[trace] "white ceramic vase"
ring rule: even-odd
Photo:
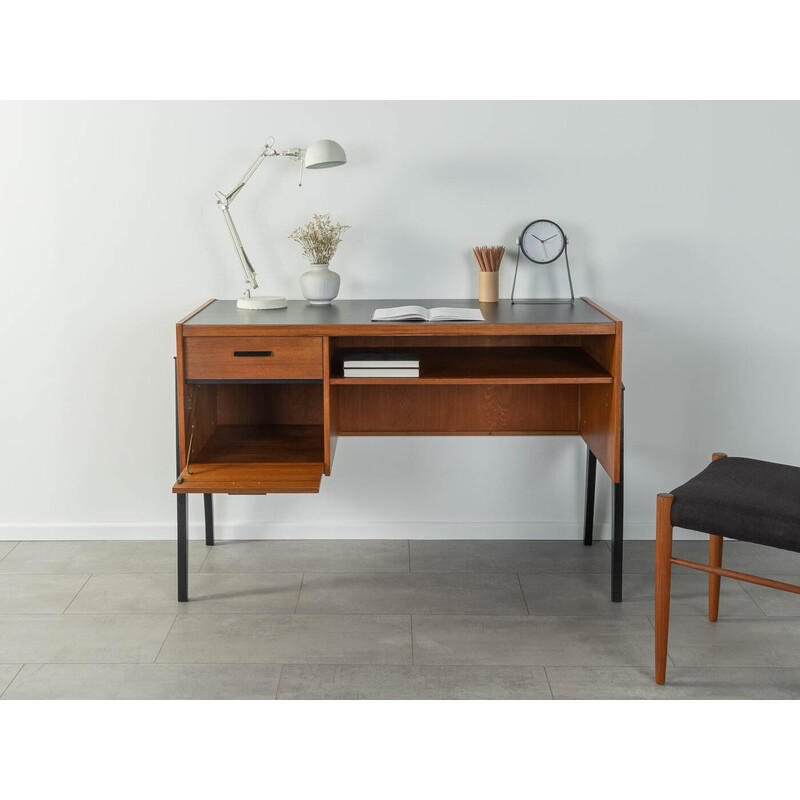
[[[328,264],[313,264],[310,269],[302,274],[300,278],[300,285],[303,296],[313,305],[329,305],[338,294],[340,286],[340,275],[330,269]]]

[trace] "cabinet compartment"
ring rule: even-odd
[[[344,337],[333,340],[331,350],[331,385],[377,384],[405,384],[409,385],[528,384],[552,385],[559,384],[612,384],[613,376],[596,356],[597,349],[587,345],[580,336],[520,336],[498,337],[477,336],[463,337],[413,337],[372,338]],[[420,362],[419,378],[343,378],[343,361],[349,356],[362,353],[385,354],[418,353]]]
[[[321,382],[312,384],[292,383],[260,384],[187,384],[186,390],[182,481],[176,484],[175,491],[184,492],[225,491],[232,493],[304,492],[318,490],[324,461],[323,387]]]

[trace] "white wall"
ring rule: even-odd
[[[352,224],[334,264],[342,276],[342,297],[476,297],[478,276],[469,251],[477,243],[512,245],[524,224],[541,216],[559,221],[569,236],[576,293],[591,297],[623,319],[626,396],[626,536],[652,537],[655,493],[670,489],[703,467],[714,450],[800,465],[800,340],[797,311],[800,300],[800,106],[796,103],[408,102],[50,103],[0,105],[0,273],[2,277],[2,457],[0,461],[0,539],[173,536],[174,498],[173,323],[210,297],[233,298],[241,292],[240,271],[214,200],[214,191],[230,189],[270,134],[282,148],[329,136],[345,145],[350,163],[340,170],[308,173],[300,190],[295,165],[286,160],[265,163],[233,206],[237,224],[266,291],[299,299],[300,253],[286,235],[316,211]],[[571,537],[580,534],[585,449],[579,439],[490,437],[353,439],[340,439],[332,477],[324,479],[320,495],[217,499],[219,530],[229,536]],[[599,520],[609,519],[608,479],[599,477]],[[506,256],[500,292],[508,297],[514,259]],[[198,525],[202,503],[192,497],[189,514]]]

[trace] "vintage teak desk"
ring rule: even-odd
[[[204,494],[206,544],[213,544],[212,494],[317,493],[323,476],[331,473],[337,441],[340,436],[517,435],[580,435],[587,445],[584,545],[592,545],[597,460],[613,481],[611,599],[622,600],[623,437],[622,322],[584,297],[572,304],[512,305],[508,300],[481,305],[485,323],[371,323],[374,308],[414,304],[426,306],[475,306],[474,301],[432,300],[338,300],[326,308],[292,300],[284,310],[240,311],[234,301],[211,300],[177,324],[176,391],[177,460],[178,546],[178,600],[188,600],[187,493]],[[418,352],[420,357],[420,378],[343,378],[342,361],[347,352]]]

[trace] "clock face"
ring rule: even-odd
[[[547,220],[537,220],[526,226],[520,237],[520,245],[523,253],[530,260],[537,263],[545,264],[556,260],[563,253],[566,243],[566,238],[562,229],[554,222]]]

